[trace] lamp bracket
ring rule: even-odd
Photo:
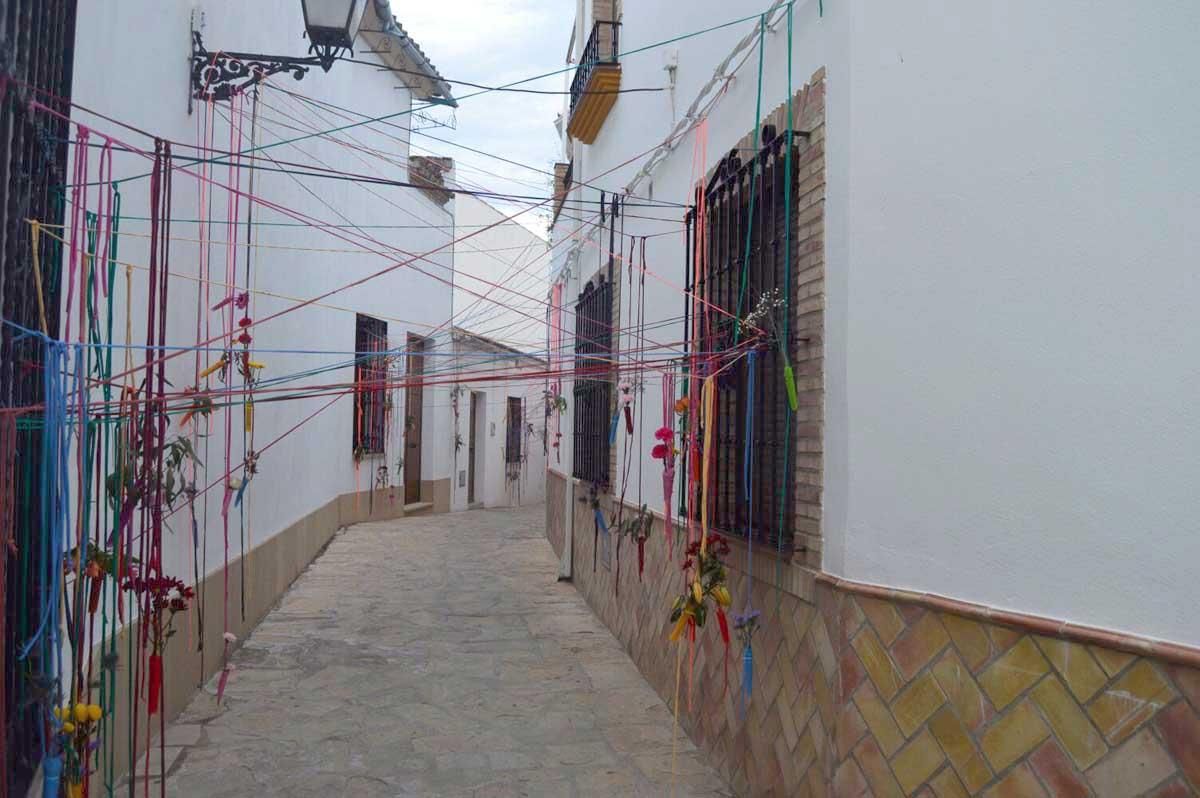
[[[301,80],[312,67],[318,67],[327,72],[344,48],[314,45],[310,46],[311,55],[304,57],[280,56],[219,50],[212,53],[205,48],[199,30],[192,30],[191,82],[191,97],[197,100],[223,101],[243,92],[271,75],[287,72],[296,80]]]

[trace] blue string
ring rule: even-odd
[[[754,522],[753,479],[752,459],[754,450],[754,420],[756,371],[756,362],[757,352],[752,350],[747,355],[747,402],[743,481],[745,486],[748,530],[746,563],[747,579],[747,595],[743,614],[748,616],[750,612],[753,587],[753,565],[752,553],[755,530]],[[753,678],[753,652],[748,640],[743,652],[743,686],[741,700],[741,713],[744,718],[747,703],[752,692]]]
[[[69,511],[59,481],[60,477],[65,478],[66,462],[69,458],[69,447],[65,433],[66,424],[65,417],[66,398],[63,377],[66,359],[66,345],[60,342],[47,342],[45,350],[43,384],[45,396],[40,491],[42,526],[47,532],[41,539],[41,585],[39,621],[33,634],[19,650],[18,659],[27,659],[35,644],[41,641],[55,645],[57,638],[57,623],[49,623],[59,590],[62,571],[62,545],[66,515]]]

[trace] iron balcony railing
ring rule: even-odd
[[[570,110],[573,114],[578,102],[586,90],[590,77],[598,65],[607,64],[617,64],[619,55],[619,22],[597,20],[594,24],[573,79],[570,92]]]

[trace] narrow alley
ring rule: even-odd
[[[543,533],[543,507],[485,510],[355,525],[340,532],[239,649],[222,706],[216,704],[214,678],[167,731],[168,794],[193,798],[232,796],[670,796],[673,716],[571,585],[555,582],[556,561]],[[683,732],[678,733],[676,796],[725,796],[711,786],[721,783]]]

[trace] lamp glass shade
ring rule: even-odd
[[[352,47],[368,0],[302,0],[305,24],[311,44],[338,47]]]

